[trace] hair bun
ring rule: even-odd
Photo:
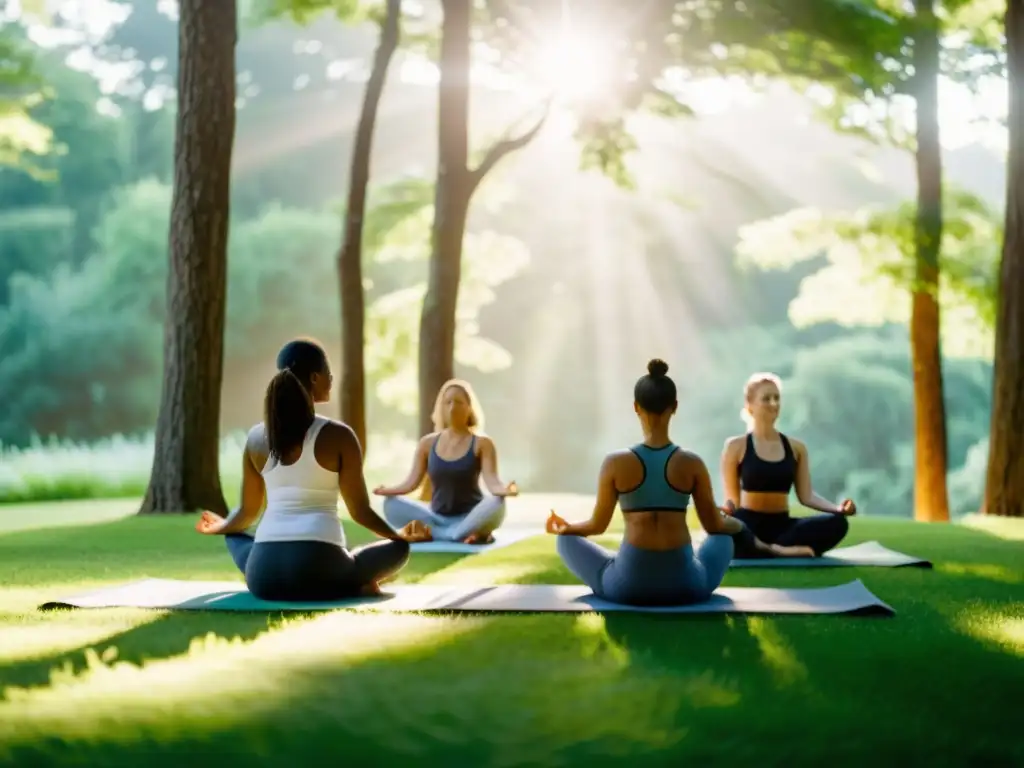
[[[648,374],[654,378],[659,378],[665,376],[667,373],[669,368],[667,363],[660,359],[656,358],[651,360],[650,360],[647,366]]]

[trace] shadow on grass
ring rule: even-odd
[[[0,540],[0,583],[38,588],[41,602],[86,591],[73,585],[77,579],[102,580],[114,584],[142,578],[221,579],[244,583],[220,537],[202,537],[176,519],[137,519],[44,531],[23,531]],[[78,674],[89,665],[91,656],[101,657],[110,649],[116,649],[116,660],[136,665],[186,654],[195,641],[210,636],[247,642],[289,623],[323,615],[319,612],[267,612],[261,613],[140,611],[136,625],[97,641],[41,655],[27,654],[13,660],[0,660],[0,687],[45,685],[55,671],[64,676]],[[449,566],[468,555],[417,553],[399,573],[395,583],[412,583]],[[88,615],[106,609],[59,609],[45,612],[46,620],[59,619],[69,624],[49,623],[55,632],[78,621],[88,621]],[[357,546],[374,537],[361,530],[348,536],[350,546]],[[42,622],[34,629],[45,634],[48,625]],[[0,617],[5,608],[0,596]],[[41,589],[48,584],[56,585],[51,589]]]
[[[219,666],[207,697],[178,701],[172,685],[157,709],[138,709],[131,689],[167,683],[154,671],[144,669],[100,707],[102,718],[84,710],[75,725],[88,731],[61,737],[82,764],[171,766],[193,751],[190,765],[277,766],[285,754],[297,762],[319,763],[326,754],[343,754],[346,762],[373,765],[621,765],[626,759],[647,766],[708,759],[714,764],[863,766],[880,757],[915,765],[1018,764],[1022,747],[1005,720],[1024,681],[1018,663],[949,629],[938,610],[920,610],[909,624],[843,617],[677,617],[610,614],[523,616],[448,620],[423,617],[357,617],[361,625],[379,634],[372,652],[347,658],[354,618],[332,615],[298,629],[282,628],[276,639],[275,655],[256,669],[245,657],[232,666]],[[65,748],[27,734],[12,741],[16,756],[33,764],[55,763]],[[230,691],[218,687],[224,677],[235,681]],[[337,651],[320,652],[335,642]]]
[[[256,639],[245,648],[224,650],[205,668],[202,656],[168,660],[168,669],[129,670],[117,687],[74,692],[75,713],[60,712],[59,701],[11,732],[8,755],[34,765],[65,763],[138,766],[279,766],[284,758],[320,765],[326,755],[368,765],[620,765],[628,759],[648,767],[709,759],[711,764],[862,766],[882,759],[914,765],[1022,764],[1024,748],[1007,716],[1017,708],[1024,672],[1018,656],[962,629],[964,617],[983,613],[1009,616],[1023,603],[1005,579],[1021,573],[1020,546],[979,532],[926,527],[908,535],[895,527],[885,544],[933,559],[937,570],[861,568],[729,572],[731,585],[819,586],[858,577],[899,612],[894,620],[832,616],[736,617],[565,614],[442,618],[407,616],[334,614],[265,632],[274,618],[192,614],[187,632],[178,613],[159,625],[187,636],[251,632]],[[540,539],[463,561],[451,570],[464,575],[529,560],[529,571],[515,574],[523,582],[573,583],[547,539]],[[167,656],[183,645],[142,629],[118,640],[132,658],[154,658],[153,644],[166,643]],[[184,693],[173,679],[192,674],[204,689]],[[34,713],[30,702],[11,705]],[[430,567],[419,554],[410,563]],[[370,650],[348,653],[359,642]]]

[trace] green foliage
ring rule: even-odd
[[[8,302],[8,281],[11,276],[18,273],[37,275],[48,273],[62,261],[70,259],[72,252],[74,224],[74,212],[68,208],[54,207],[23,207],[0,211],[0,307]]]
[[[50,150],[50,132],[46,126],[30,117],[28,110],[42,99],[41,81],[35,69],[31,48],[25,41],[21,26],[0,21],[0,168],[13,167],[39,174],[33,163],[34,157],[44,156]]]
[[[0,308],[0,398],[9,405],[0,416],[0,440],[21,445],[35,432],[75,440],[95,439],[113,431],[134,434],[151,426],[160,392],[170,188],[149,179],[119,191],[94,234],[97,249],[78,268],[66,262],[34,275],[20,273],[11,278],[9,305]],[[245,427],[259,409],[263,385],[252,384],[253,372],[262,372],[285,338],[304,333],[321,338],[329,347],[337,343],[339,314],[335,257],[341,227],[337,215],[271,206],[259,218],[234,220],[229,250],[226,390],[241,393],[225,400],[225,418],[235,427]],[[416,400],[407,396],[415,377],[415,341],[429,245],[433,187],[413,178],[402,180],[373,192],[367,222],[368,334],[368,375],[383,405],[402,412]],[[459,310],[457,356],[460,363],[488,372],[509,366],[509,353],[481,335],[477,316],[496,298],[493,289],[521,269],[528,258],[520,243],[482,230],[468,234]]]
[[[790,319],[800,327],[829,321],[848,326],[907,322],[910,308],[909,292],[925,288],[917,284],[914,224],[917,206],[909,201],[891,210],[869,207],[850,213],[828,213],[812,208],[797,209],[777,217],[741,227],[737,252],[741,265],[763,269],[786,269],[808,259],[823,259],[824,265],[801,283],[800,292],[790,306]],[[949,189],[945,195],[944,221],[939,298],[944,310],[944,341],[947,354],[990,356],[995,316],[996,282],[1003,222],[979,198],[963,190]]]
[[[253,0],[249,15],[249,20],[256,24],[265,23],[276,18],[289,18],[300,24],[307,24],[324,14],[330,14],[343,21],[356,23],[368,20],[381,3],[376,0]]]

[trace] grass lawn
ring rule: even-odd
[[[111,507],[53,505],[5,506],[0,521],[0,764],[127,766],[281,766],[293,758],[300,765],[512,766],[517,765],[681,765],[694,760],[713,765],[864,765],[884,760],[912,765],[1022,765],[1024,750],[1016,715],[1024,680],[1024,532],[1018,520],[943,526],[855,518],[849,542],[878,539],[889,547],[932,559],[936,569],[746,569],[729,572],[725,585],[824,586],[858,578],[897,610],[896,618],[585,615],[250,615],[127,610],[35,611],[47,599],[141,577],[216,579],[238,578],[219,538],[195,535],[192,518],[117,518]],[[441,583],[573,583],[544,535],[505,549],[473,556],[415,555],[402,580]],[[514,501],[524,517],[542,519],[551,499],[523,497]],[[352,542],[365,538],[349,526]]]

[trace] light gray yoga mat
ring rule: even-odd
[[[612,612],[796,614],[860,614],[893,615],[895,611],[867,589],[860,580],[825,588],[720,588],[709,600],[699,604],[674,607],[635,607],[616,604],[597,598],[583,585],[504,585],[476,587],[432,585],[395,585],[380,597],[317,603],[283,603],[262,601],[252,596],[242,583],[147,579],[42,604],[39,609],[134,607],[156,609],[244,611],[315,611],[349,609],[392,612],[453,611],[472,612]]]
[[[733,560],[730,567],[829,567],[852,566],[893,567],[913,566],[928,568],[934,567],[930,561],[888,549],[875,540],[851,546],[837,548],[817,558],[789,558],[739,559]]]
[[[410,548],[412,552],[435,553],[453,553],[472,554],[499,549],[543,533],[543,530],[531,529],[499,529],[493,533],[494,542],[489,544],[481,544],[477,545],[454,541],[441,541],[419,542],[412,544]]]

